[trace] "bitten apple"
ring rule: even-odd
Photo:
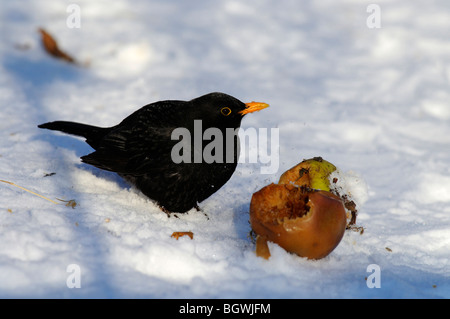
[[[324,257],[334,250],[341,240],[344,234],[347,222],[345,208],[340,198],[328,191],[316,190],[306,187],[301,187],[291,184],[270,184],[253,194],[250,206],[250,222],[253,230],[257,235],[256,249],[257,255],[266,258],[270,256],[266,241],[271,241],[276,243],[287,251],[311,259],[319,259]]]
[[[351,194],[341,186],[343,182],[346,178],[346,174],[339,170],[336,166],[320,157],[313,157],[315,158],[306,159],[283,173],[280,178],[278,184],[291,184],[302,187],[306,187],[318,190],[328,191],[341,198],[346,209],[347,221],[348,226],[355,224],[358,210]]]
[[[330,191],[330,182],[329,177],[332,172],[336,171],[336,166],[320,157],[315,157],[313,158],[304,160],[282,174],[278,183],[281,184],[288,184],[290,183],[299,186],[304,186],[319,190]]]

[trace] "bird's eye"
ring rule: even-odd
[[[220,111],[222,115],[226,116],[230,115],[232,111],[231,110],[229,107],[222,107]]]

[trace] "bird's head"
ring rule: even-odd
[[[247,114],[261,110],[268,107],[268,104],[260,102],[254,102],[244,103],[233,97],[224,93],[214,92],[215,93],[210,93],[197,98],[191,101],[194,105],[198,118],[205,120],[206,123],[210,123],[210,127],[224,127],[239,128],[242,118]]]

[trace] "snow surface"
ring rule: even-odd
[[[0,297],[63,298],[450,298],[450,41],[450,3],[446,1],[379,1],[381,28],[367,27],[369,1],[354,0],[309,2],[276,0],[246,1],[126,1],[74,1],[81,8],[81,28],[66,27],[68,1],[21,1],[1,1],[0,149],[0,179],[10,181],[56,201],[57,205],[6,183],[0,183]],[[246,102],[259,101],[270,103],[270,108],[246,116],[242,128],[279,128],[279,168],[275,174],[259,174],[264,163],[241,163],[229,183],[200,205],[206,214],[192,211],[188,215],[168,218],[153,203],[114,174],[81,164],[79,157],[92,151],[81,139],[36,128],[38,124],[54,120],[71,120],[104,126],[114,125],[141,106],[162,99],[190,99],[212,91],[226,92]],[[256,257],[249,234],[248,210],[252,193],[279,178],[280,174],[305,158],[322,156],[360,181],[353,188],[367,198],[358,215],[357,224],[364,227],[364,234],[348,230],[338,247],[327,258],[312,261],[289,254],[273,244],[269,261]],[[89,66],[77,67],[48,56],[41,47],[38,26],[54,35],[62,49]],[[380,266],[380,288],[369,288],[365,280],[372,275],[371,264]],[[67,279],[74,274],[72,264],[79,266],[81,288],[68,288]],[[195,237],[170,238],[173,231],[192,231]],[[77,201],[73,209],[56,199]]]

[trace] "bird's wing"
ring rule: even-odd
[[[147,174],[153,171],[166,170],[174,163],[171,160],[171,150],[178,140],[171,140],[171,135],[174,128],[179,125],[174,119],[180,118],[174,114],[177,110],[171,105],[158,102],[158,105],[155,104],[146,106],[132,114],[111,130],[102,140],[94,152],[86,156],[82,157],[82,161],[100,168],[122,174],[139,175]]]
[[[165,132],[165,130],[152,130],[148,129],[144,131],[134,130],[119,129],[111,132],[102,140],[96,151],[86,156],[82,157],[82,161],[95,166],[99,168],[123,174],[139,175],[149,173],[153,170],[157,170],[164,169],[170,159],[171,150],[174,145],[170,139],[170,133]]]

